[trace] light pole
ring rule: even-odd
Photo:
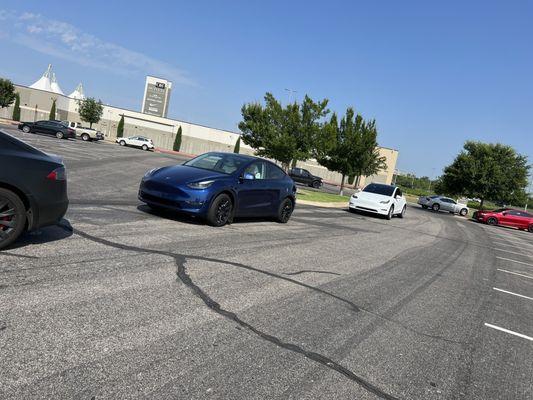
[[[533,182],[533,176],[529,183],[529,187],[528,187],[526,195],[527,195],[526,200],[526,202],[524,210],[527,211],[529,203],[529,199],[532,194]]]
[[[432,190],[431,189],[431,179],[433,178],[429,177],[429,184],[428,191]],[[434,176],[435,170],[435,168],[432,168],[432,176]]]

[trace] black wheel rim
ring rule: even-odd
[[[5,240],[11,236],[17,225],[18,221],[15,205],[11,201],[6,198],[0,196],[0,242]]]
[[[218,204],[215,215],[217,224],[221,225],[226,223],[228,220],[230,216],[232,207],[230,201],[226,199],[225,199]]]
[[[288,200],[284,202],[283,207],[281,213],[281,220],[285,222],[288,221],[292,213],[293,208],[292,203],[290,200]]]

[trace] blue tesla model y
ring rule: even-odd
[[[142,179],[139,190],[139,199],[154,209],[168,209],[205,218],[212,226],[223,226],[235,217],[275,217],[280,223],[287,223],[294,209],[296,189],[294,182],[283,170],[271,162],[255,157],[231,153],[211,152],[199,156],[186,162],[182,165],[169,166],[148,171]]]

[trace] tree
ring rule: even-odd
[[[255,149],[258,155],[274,159],[280,161],[286,170],[294,160],[307,160],[312,154],[312,138],[321,128],[320,119],[328,114],[326,99],[316,103],[306,95],[301,105],[295,102],[284,107],[271,93],[266,93],[264,99],[266,104],[252,103],[244,105],[241,110],[243,119],[238,125],[242,133],[241,137],[243,142]]]
[[[343,194],[345,178],[353,175],[357,178],[374,174],[385,167],[385,157],[380,157],[377,147],[377,133],[375,121],[366,122],[360,114],[355,115],[353,108],[348,108],[345,115],[338,124],[337,115],[333,114],[329,122],[325,124],[314,140],[315,146],[314,156],[320,164],[331,170],[338,172],[342,175],[339,194]]]
[[[49,115],[49,120],[55,120],[56,118],[56,99],[53,99],[51,109]]]
[[[233,152],[238,154],[240,151],[240,144],[241,140],[240,135],[239,137],[234,147],[234,148]]]
[[[118,124],[117,129],[117,138],[122,137],[123,137],[124,129],[124,115],[121,115],[121,118]]]
[[[0,78],[0,108],[8,107],[15,101],[16,97],[15,92],[15,88],[13,84],[10,80],[6,79]]]
[[[15,121],[20,121],[20,110],[21,112],[20,105],[20,97],[19,93],[16,93],[15,96],[15,104],[13,110],[12,119]]]
[[[463,149],[451,164],[444,169],[444,173],[436,184],[436,191],[450,195],[462,195],[472,198],[477,198],[481,199],[480,210],[485,200],[501,201],[508,204],[524,197],[528,180],[528,176],[530,167],[527,163],[527,157],[519,154],[510,146],[499,144],[494,144],[471,141],[467,141]]]
[[[103,108],[102,103],[99,99],[97,102],[94,98],[87,98],[79,101],[79,111],[80,117],[82,121],[90,123],[90,129],[93,123],[98,123],[101,119],[103,112]]]
[[[179,152],[181,147],[182,137],[182,128],[180,125],[177,131],[173,145],[173,150]]]

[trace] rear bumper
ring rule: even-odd
[[[33,196],[28,196],[31,206],[27,216],[28,218],[28,230],[31,231],[44,227],[57,224],[64,216],[68,209],[69,201],[65,194],[65,197],[55,200],[44,201],[42,200],[38,201]]]

